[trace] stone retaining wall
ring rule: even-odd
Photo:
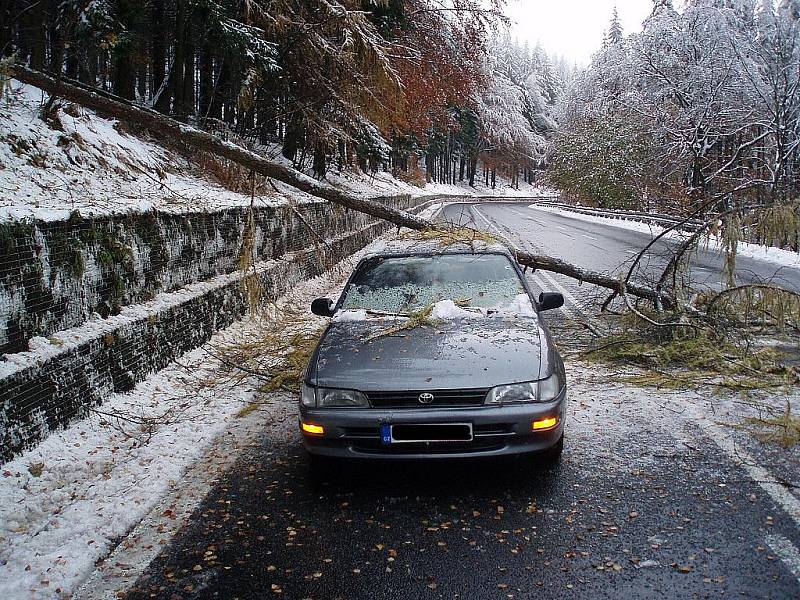
[[[213,212],[178,214],[163,212],[134,213],[86,219],[76,212],[66,221],[16,221],[0,223],[0,354],[26,351],[32,337],[46,337],[55,332],[82,324],[94,314],[104,317],[118,314],[122,307],[150,300],[158,294],[175,290],[188,284],[235,271],[243,250],[243,236],[248,226],[251,213],[249,207],[236,207]],[[254,254],[263,261],[311,246],[317,235],[328,238],[364,227],[373,218],[324,202],[314,202],[288,206],[255,206],[252,212],[254,231]],[[380,199],[397,208],[409,208],[414,202],[407,196]]]
[[[139,243],[146,238],[137,235],[132,216],[122,222],[132,227],[120,232],[120,239],[137,244],[132,260],[134,264],[151,266],[130,269],[130,295],[121,295],[122,301],[107,316],[75,317],[76,325],[49,340],[38,340],[35,352],[15,353],[0,363],[0,464],[44,438],[47,434],[86,414],[91,407],[100,405],[109,394],[126,391],[179,356],[205,343],[216,331],[243,317],[248,307],[241,283],[241,271],[237,270],[241,231],[232,233],[217,253],[206,249],[202,265],[192,265],[174,249],[190,246],[189,239],[212,239],[218,236],[197,233],[198,227],[182,225],[184,235],[170,235],[174,250],[164,253],[162,264],[150,278],[145,274],[153,269],[154,245]],[[385,221],[369,222],[365,215],[348,215],[327,204],[304,205],[303,214],[318,234],[328,239],[326,245],[315,243],[305,224],[298,226],[289,210],[282,213],[288,228],[294,227],[298,238],[312,242],[299,250],[296,238],[264,216],[258,243],[261,253],[257,267],[266,295],[271,299],[289,290],[294,284],[317,275],[331,265],[354,253],[391,228]],[[48,266],[56,270],[53,278],[47,271],[35,280],[50,283],[51,297],[70,302],[70,297],[59,284],[71,278],[62,274],[69,266],[50,262]],[[182,277],[190,278],[216,270],[224,273],[177,290],[153,294],[153,290],[174,287]],[[390,201],[396,205],[414,210],[428,204],[405,197]],[[183,275],[167,275],[170,265],[183,264]],[[91,245],[93,257],[103,250],[102,242]],[[42,234],[38,226],[32,234],[36,240],[54,233]],[[174,221],[169,217],[157,218],[158,227]],[[113,262],[110,271],[118,273],[125,267]],[[198,216],[200,223],[208,223],[211,215]],[[133,305],[128,302],[136,297],[146,301]],[[278,219],[279,211],[272,211],[270,218]],[[226,258],[221,248],[229,249]]]

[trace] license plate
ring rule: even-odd
[[[468,442],[473,440],[472,423],[448,423],[446,424],[385,424],[381,426],[381,440],[384,445],[403,443],[425,443]]]

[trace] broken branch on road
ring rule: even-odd
[[[13,65],[10,70],[13,77],[24,83],[39,87],[50,94],[84,106],[101,114],[147,129],[151,136],[169,144],[180,143],[192,149],[213,153],[232,161],[258,174],[278,180],[309,194],[331,202],[413,230],[423,231],[441,229],[437,224],[402,210],[394,209],[372,199],[358,197],[321,183],[295,170],[276,163],[248,149],[149,109],[106,93],[101,93],[70,80],[54,78],[21,65]],[[616,291],[621,291],[621,280],[615,276],[594,272],[551,256],[535,254],[511,247],[521,265],[536,269],[546,270]],[[664,295],[651,287],[630,283],[626,287],[627,293],[655,302]]]
[[[202,151],[222,157],[243,166],[251,172],[280,181],[304,192],[336,204],[392,223],[398,226],[435,236],[462,235],[465,240],[475,239],[476,233],[465,235],[408,212],[389,207],[373,199],[358,197],[322,183],[289,167],[278,164],[251,150],[147,108],[69,80],[54,78],[21,65],[13,65],[10,69],[13,76],[20,81],[41,88],[53,96],[77,103],[102,114],[148,130],[153,137],[169,144],[177,143],[195,151]],[[652,302],[659,313],[663,308],[676,309],[679,318],[659,324],[668,327],[686,328],[686,314],[697,317],[709,327],[709,312],[703,314],[677,299],[683,293],[676,280],[677,266],[686,252],[712,225],[708,214],[705,223],[675,250],[659,282],[650,284],[632,281],[633,266],[626,275],[601,273],[589,270],[556,257],[523,251],[508,240],[501,240],[513,253],[520,264],[526,267],[548,271],[611,290],[612,294],[605,306],[616,296],[626,296],[625,301],[628,306],[632,305],[627,295]],[[669,228],[638,254],[634,263],[634,267],[653,243],[668,234]],[[715,201],[706,203],[683,221],[687,222],[712,205]],[[668,294],[664,285],[670,272],[673,277],[673,285]],[[641,317],[643,311],[633,310]],[[650,319],[650,324],[659,323],[654,319]]]

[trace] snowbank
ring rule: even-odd
[[[533,204],[530,208],[562,215],[567,217],[643,233],[654,236],[664,231],[664,227],[649,224],[637,221],[603,217],[585,214],[562,209],[556,207]],[[740,241],[737,247],[737,255],[773,263],[777,265],[795,268],[800,268],[800,253],[778,248],[765,246]],[[723,252],[723,244],[717,236],[710,236],[706,241],[707,248]],[[674,238],[683,236],[677,232],[670,232],[669,237]]]

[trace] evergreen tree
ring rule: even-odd
[[[622,42],[624,36],[616,5],[613,10],[612,16],[608,31],[607,37],[609,45],[617,45]]]

